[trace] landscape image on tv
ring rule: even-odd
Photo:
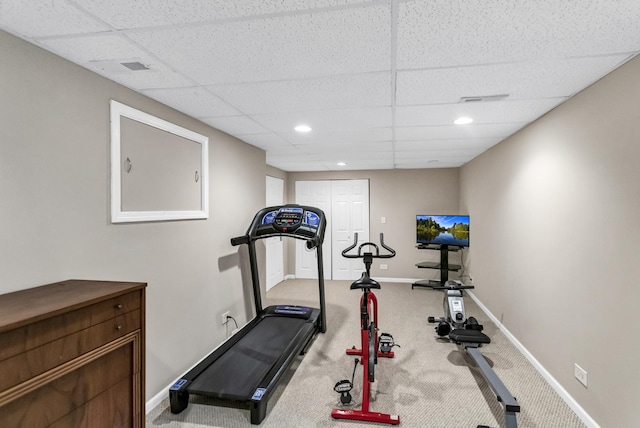
[[[416,235],[418,244],[432,244],[449,245],[465,247],[469,247],[469,216],[426,215],[416,215]]]

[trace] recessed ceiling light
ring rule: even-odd
[[[461,117],[457,119],[452,122],[457,125],[461,125],[468,124],[473,122],[473,119],[469,117]]]
[[[313,129],[307,125],[303,124],[296,126],[294,129],[299,132],[304,133],[310,132]]]
[[[337,166],[345,166],[348,165],[344,162],[339,162],[338,161]]]

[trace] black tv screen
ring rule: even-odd
[[[461,215],[416,215],[416,238],[417,244],[435,244],[465,247],[469,247],[469,216]]]

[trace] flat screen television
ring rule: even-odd
[[[465,215],[416,215],[416,242],[420,245],[435,244],[465,247],[469,247],[470,217]]]

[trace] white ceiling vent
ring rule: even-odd
[[[132,71],[149,70],[149,67],[140,62],[139,58],[124,58],[122,59],[94,60],[88,62],[94,67],[96,67],[101,70],[108,73],[120,73]]]
[[[149,70],[149,68],[143,64],[139,62],[135,61],[137,62],[127,62],[121,63],[121,65],[133,71]]]
[[[500,101],[505,99],[510,95],[508,94],[502,94],[498,95],[478,96],[461,97],[459,103],[479,102],[496,101]]]

